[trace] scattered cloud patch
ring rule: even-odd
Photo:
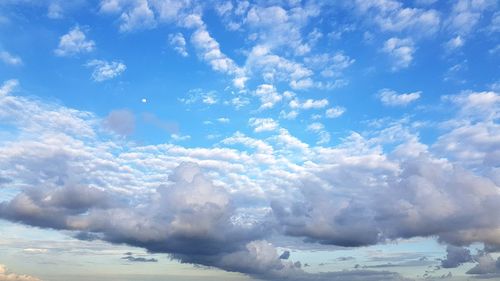
[[[8,65],[17,66],[19,66],[23,64],[23,63],[22,59],[18,56],[12,54],[6,51],[0,51],[0,61]]]
[[[110,62],[102,60],[91,60],[85,65],[88,67],[94,68],[92,75],[92,79],[97,82],[101,82],[115,78],[122,74],[126,69],[126,65],[121,62],[117,61],[112,61]]]
[[[95,50],[95,44],[93,40],[87,39],[86,35],[81,28],[77,26],[72,29],[66,34],[60,37],[58,48],[54,51],[57,56],[71,56],[91,52]]]
[[[402,39],[394,37],[385,41],[382,51],[386,53],[393,59],[393,63],[392,70],[395,71],[405,68],[409,67],[413,60],[413,56],[415,52],[414,44],[412,40],[408,38]]]
[[[254,128],[254,132],[258,133],[260,132],[273,131],[279,128],[279,123],[273,119],[271,118],[250,118],[249,121],[249,125]]]
[[[171,34],[168,36],[169,44],[173,47],[175,51],[181,55],[181,56],[186,57],[189,55],[186,48],[186,41],[182,33],[174,33],[176,34]]]
[[[330,118],[335,118],[339,117],[345,113],[346,111],[347,110],[343,107],[338,106],[330,108],[325,111],[325,117]]]
[[[387,106],[406,106],[409,104],[414,102],[420,98],[422,92],[420,91],[409,93],[404,93],[400,94],[395,91],[388,89],[381,89],[377,95],[377,96],[382,103],[383,104]]]

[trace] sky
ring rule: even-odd
[[[236,1],[232,0],[1,0],[0,5],[0,281],[97,281],[102,280],[187,281],[200,280],[255,281],[500,280],[500,2],[495,0],[355,0],[351,1],[301,0]]]

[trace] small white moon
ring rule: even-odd
[[[145,98],[144,98],[140,101],[143,103],[147,103],[147,99]]]

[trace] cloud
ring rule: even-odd
[[[197,89],[188,90],[187,97],[183,98],[179,98],[179,101],[187,105],[192,104],[199,102],[203,102],[202,103],[207,105],[211,105],[215,104],[219,102],[216,91],[204,91],[201,89],[197,88]]]
[[[260,109],[268,109],[274,107],[274,105],[282,100],[282,96],[279,94],[274,86],[270,84],[263,84],[258,86],[258,87],[255,91],[255,96],[257,96],[260,100],[261,104]]]
[[[325,112],[325,116],[328,118],[335,118],[339,117],[343,114],[345,113],[346,109],[342,107],[336,106],[338,107],[333,107],[326,110]]]
[[[377,96],[384,105],[389,106],[406,106],[420,98],[421,92],[421,91],[414,92],[410,93],[406,93],[400,94],[392,90],[388,89],[381,89],[377,95]]]
[[[404,4],[398,1],[393,0],[375,1],[370,1],[356,0],[355,5],[358,12],[368,17],[369,21],[374,22],[382,31],[401,32],[416,33],[422,35],[428,35],[433,34],[439,30],[440,24],[440,15],[436,10],[406,7],[403,6]]]
[[[291,100],[289,104],[290,108],[295,109],[302,109],[306,110],[313,109],[320,109],[326,107],[329,103],[327,99],[322,99],[318,100],[308,99],[302,102],[298,99],[296,98],[292,100]]]
[[[279,257],[280,259],[284,259],[285,260],[289,259],[290,255],[290,251],[286,250],[288,251],[284,251]]]
[[[259,133],[257,132],[273,131],[279,128],[279,124],[274,119],[270,118],[250,118],[249,121],[249,125],[254,128],[254,132]]]
[[[108,61],[94,59],[90,61],[85,65],[88,67],[93,67],[94,69],[92,73],[92,79],[97,82],[101,82],[115,78],[122,74],[126,69],[126,65],[121,62],[115,61],[108,62]]]
[[[131,111],[124,109],[119,110],[114,110],[110,112],[103,122],[105,127],[118,134],[124,136],[128,136],[134,133],[136,120],[135,115]]]
[[[409,66],[413,60],[413,55],[415,51],[414,44],[412,40],[408,38],[402,39],[394,37],[387,40],[384,44],[382,51],[386,53],[391,56],[393,60],[393,64],[392,69],[394,71],[400,70],[400,69],[409,67]]]
[[[77,26],[72,29],[66,34],[60,37],[60,41],[57,49],[54,51],[57,56],[71,56],[79,54],[87,53],[91,52],[95,49],[95,45],[94,41],[87,39],[85,33],[80,29],[81,28]]]
[[[455,34],[465,36],[471,33],[475,29],[481,18],[483,13],[490,8],[494,8],[496,4],[495,1],[488,1],[459,0],[455,1],[451,12],[445,22],[445,23],[449,30]]]
[[[494,161],[474,161],[476,156],[472,152],[473,167],[455,160],[456,152],[438,149],[431,144],[421,144],[413,122],[382,123],[374,132],[352,134],[339,139],[339,144],[332,146],[314,146],[306,144],[285,129],[277,127],[264,139],[252,138],[238,132],[209,148],[185,147],[169,143],[143,145],[116,140],[103,132],[103,120],[90,113],[24,96],[14,96],[9,88],[4,85],[0,97],[0,121],[15,132],[12,137],[0,140],[0,168],[2,175],[18,193],[0,203],[0,218],[33,226],[57,229],[86,238],[139,247],[154,253],[167,253],[175,260],[244,273],[252,277],[271,280],[402,280],[398,274],[385,271],[352,270],[315,274],[305,272],[297,261],[279,259],[281,252],[270,242],[274,234],[299,238],[307,243],[328,244],[343,246],[362,246],[415,237],[436,237],[440,242],[458,246],[479,242],[494,246],[500,245],[500,221],[496,215],[500,199],[498,193],[499,181]],[[451,134],[461,124],[484,126],[494,124],[498,92],[465,92],[443,100],[455,113],[453,119],[442,121],[457,127],[444,127],[441,136]],[[467,142],[485,155],[496,155],[499,146]],[[495,143],[494,129],[490,135],[479,131],[470,135],[486,143]]]
[[[307,126],[307,130],[314,132],[318,132],[324,129],[324,125],[320,123],[316,122],[314,123],[313,123]]]
[[[159,261],[155,258],[151,258],[139,257],[134,256],[133,253],[127,252],[129,253],[125,253],[125,256],[120,259],[122,259],[126,260],[130,262],[137,262],[146,263],[153,262],[155,263]]]
[[[4,82],[0,88],[0,97],[8,95],[16,88],[19,86],[19,81],[15,79],[11,79]]]
[[[23,63],[22,59],[18,56],[13,55],[6,51],[0,51],[0,61],[4,62],[6,64],[14,66],[18,66],[23,64]]]
[[[168,36],[169,44],[173,47],[175,51],[181,55],[181,56],[186,57],[188,56],[188,53],[186,47],[186,41],[182,33],[174,33],[176,34],[171,34]]]
[[[265,82],[282,81],[288,81],[290,86],[294,89],[304,89],[311,88],[314,84],[311,78],[314,72],[302,64],[272,53],[270,48],[265,45],[255,45],[252,49],[247,57],[245,68],[248,71],[252,73],[260,73]]]
[[[457,35],[457,36],[451,39],[447,42],[446,41],[445,47],[448,51],[452,51],[456,49],[461,48],[464,44],[465,42],[463,38],[459,35]]]
[[[5,265],[0,264],[0,281],[41,281],[41,280],[35,277],[30,276],[26,275],[17,275],[19,274],[9,272]]]
[[[464,263],[471,262],[472,262],[472,256],[469,249],[463,247],[459,247],[451,245],[448,245],[446,249],[447,254],[446,259],[442,260],[440,265],[444,268],[455,268],[459,266]]]
[[[466,272],[467,274],[478,275],[486,275],[487,278],[496,278],[500,277],[500,257],[496,260],[489,254],[484,253],[479,255],[476,259],[477,264],[472,268]]]
[[[312,68],[320,70],[321,75],[328,78],[341,76],[343,71],[352,65],[356,61],[342,52],[337,52],[334,54],[324,54],[316,55],[304,58],[305,63]]]

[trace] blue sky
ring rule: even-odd
[[[79,0],[5,0],[0,3],[0,242],[0,280],[342,280],[467,280],[500,278],[500,161],[500,2],[493,0],[438,1],[434,0],[301,1]]]

